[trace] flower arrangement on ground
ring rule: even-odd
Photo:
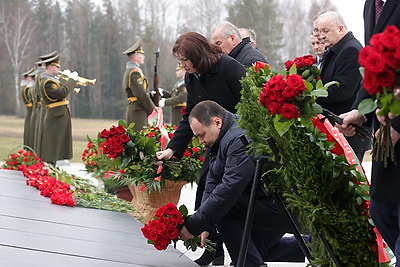
[[[289,208],[299,212],[299,217],[304,227],[311,230],[314,236],[323,235],[332,247],[334,253],[344,266],[379,266],[378,259],[376,237],[369,216],[367,205],[369,200],[368,193],[369,188],[366,178],[357,171],[356,165],[347,161],[346,156],[351,157],[351,148],[345,151],[337,146],[336,134],[329,134],[334,129],[320,114],[323,110],[316,102],[316,98],[327,96],[327,85],[324,86],[319,78],[319,72],[310,56],[305,56],[286,63],[287,69],[278,74],[273,72],[267,67],[248,67],[248,75],[242,79],[242,97],[238,107],[238,112],[241,117],[239,124],[253,141],[249,148],[251,153],[257,156],[261,154],[280,160],[280,167],[266,166],[265,173],[269,183],[268,189],[283,193]],[[326,264],[330,266],[334,266],[320,239],[316,237],[311,244],[313,260],[310,264],[314,266]],[[267,138],[272,138],[277,148],[278,159],[266,141]],[[338,141],[347,143],[344,139]]]
[[[154,245],[155,248],[159,250],[163,250],[167,249],[168,245],[172,243],[174,244],[174,248],[176,248],[176,244],[179,239],[179,232],[182,227],[184,220],[189,217],[187,209],[185,205],[181,205],[178,209],[174,203],[168,203],[162,206],[156,211],[154,215],[154,219],[145,225],[141,230],[144,237],[148,239],[148,243]],[[185,246],[188,250],[195,251],[200,243],[200,237],[195,237],[183,242]],[[206,249],[210,250],[214,250],[213,245],[216,246],[211,242],[207,242]]]
[[[107,167],[103,166],[103,169],[107,169],[109,177],[121,185],[132,185],[143,184],[142,189],[150,191],[159,190],[165,186],[165,181],[186,181],[189,183],[196,181],[204,158],[204,146],[198,141],[197,136],[193,138],[190,143],[182,158],[174,158],[166,162],[161,165],[157,165],[155,161],[155,153],[161,149],[162,144],[166,144],[173,134],[177,127],[163,124],[153,125],[149,125],[139,132],[133,132],[133,125],[127,126],[123,120],[118,122],[118,126],[113,126],[109,129],[105,129],[100,132],[96,142],[99,144],[99,151],[109,159],[103,162]],[[89,155],[86,151],[84,155]],[[106,177],[105,179],[111,179]]]
[[[71,206],[78,206],[124,212],[132,211],[132,207],[127,203],[117,198],[113,195],[107,193],[93,185],[88,180],[71,175],[60,169],[44,162],[34,153],[30,151],[21,150],[17,152],[10,154],[9,158],[5,160],[2,168],[22,171],[23,174],[26,178],[26,184],[37,188],[42,196],[49,197],[53,204]]]
[[[373,35],[368,46],[364,47],[360,52],[359,57],[360,68],[363,75],[363,85],[370,95],[375,96],[375,100],[369,98],[362,101],[359,106],[360,113],[364,114],[372,112],[379,108],[378,115],[385,116],[391,113],[395,116],[400,115],[400,100],[394,96],[394,90],[400,88],[400,30],[393,25],[386,27],[384,31]],[[377,137],[374,138],[373,151],[373,158],[377,160],[383,161],[386,167],[388,158],[394,161],[394,150],[390,134],[390,120],[386,118],[386,125],[381,124]]]

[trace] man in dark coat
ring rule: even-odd
[[[328,91],[328,97],[322,97],[317,99],[318,104],[336,114],[341,114],[350,111],[357,94],[361,87],[361,75],[359,71],[358,54],[362,47],[359,41],[354,37],[352,33],[348,31],[342,16],[335,12],[329,12],[321,13],[314,21],[313,29],[316,37],[325,43],[325,46],[328,50],[324,57],[321,73],[321,78],[324,84],[333,81],[340,83],[329,86]],[[359,159],[362,160],[365,152],[371,148],[371,138],[367,138],[363,140],[357,136],[347,137],[347,140]]]
[[[372,160],[372,167],[370,195],[370,209],[372,218],[377,228],[390,248],[394,252],[397,259],[396,266],[400,266],[400,220],[399,216],[400,210],[400,144],[400,117],[396,116],[390,120],[391,126],[391,136],[394,147],[395,155],[395,163],[389,160],[386,168],[382,161]],[[365,43],[369,45],[369,41],[373,34],[382,32],[388,25],[394,25],[400,29],[400,2],[397,0],[387,0],[379,3],[374,0],[365,0],[364,10]],[[362,89],[358,95],[351,112],[340,115],[345,119],[342,127],[338,126],[340,130],[346,134],[350,135],[355,133],[355,128],[350,125],[350,123],[359,124],[363,123],[366,118],[359,114],[357,108],[360,101],[366,98],[370,98],[366,90]],[[376,116],[367,116],[369,123],[373,122],[375,131],[379,128],[379,122]],[[382,12],[377,14],[376,4],[384,4]]]
[[[210,160],[209,171],[207,175],[206,185],[201,204],[197,211],[186,220],[180,232],[181,239],[185,240],[202,234],[203,246],[210,230],[216,225],[232,259],[234,266],[236,266],[242,238],[255,168],[254,160],[250,156],[240,138],[245,131],[237,126],[238,116],[226,110],[215,102],[209,100],[198,103],[193,109],[188,119],[193,133],[210,149]],[[270,196],[264,193],[260,187],[257,197],[255,214],[245,265],[249,267],[262,266],[268,257],[272,254],[276,245],[280,243],[280,239],[289,229],[284,217]],[[286,259],[297,259],[304,262],[304,256],[294,239],[283,248],[274,251],[285,255]]]
[[[242,39],[239,31],[237,27],[231,23],[227,21],[223,21],[216,26],[213,32],[212,37],[212,42],[217,45],[220,46],[223,53],[227,54],[235,59],[246,67],[251,67],[256,61],[267,63],[266,58],[262,55],[260,51],[253,47],[249,37]]]

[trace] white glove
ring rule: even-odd
[[[161,88],[158,88],[159,93],[162,98],[164,95],[163,91],[165,91]],[[150,91],[150,94],[153,98],[156,94],[156,91],[152,90],[154,91]]]
[[[159,103],[159,107],[161,107],[161,108],[165,106],[165,100],[167,99],[164,98],[162,98],[160,99],[158,105]]]
[[[71,75],[71,71],[69,69],[65,69],[67,70],[62,71],[62,73],[68,76]]]
[[[78,79],[78,73],[75,71],[71,73],[69,77],[69,78],[74,80],[77,81]]]

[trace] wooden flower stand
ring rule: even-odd
[[[130,204],[134,207],[135,211],[130,214],[136,218],[141,218],[142,223],[147,223],[153,219],[155,213],[161,206],[171,202],[176,205],[179,201],[182,187],[188,182],[184,181],[173,181],[165,180],[165,186],[159,191],[153,191],[151,192],[138,190],[144,185],[139,183],[139,184],[134,186],[130,186],[129,188],[134,196],[135,196]]]

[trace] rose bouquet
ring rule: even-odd
[[[372,112],[377,108],[379,108],[378,116],[386,116],[390,113],[396,116],[400,115],[400,99],[396,98],[394,91],[399,88],[400,80],[400,30],[392,25],[387,27],[383,32],[373,35],[370,41],[370,45],[363,48],[360,52],[359,56],[360,70],[364,77],[363,81],[363,85],[370,95],[375,96],[375,100],[369,98],[362,101],[359,106],[360,113],[364,114]],[[386,125],[381,124],[373,145],[373,150],[372,154],[374,159],[383,161],[386,167],[388,158],[395,162],[394,150],[390,134],[390,120],[386,117]]]
[[[286,63],[287,68],[279,73],[272,72],[268,67],[250,67],[246,76],[241,81],[243,87],[241,100],[238,106],[238,113],[241,117],[239,124],[253,141],[249,148],[250,153],[257,155],[267,155],[271,158],[278,156],[281,167],[266,166],[265,171],[269,181],[268,189],[278,191],[284,195],[289,208],[297,211],[303,226],[311,231],[314,236],[323,235],[330,244],[334,253],[344,266],[379,266],[376,237],[366,208],[369,198],[367,193],[369,189],[367,181],[352,155],[352,151],[347,142],[321,114],[323,109],[316,103],[316,98],[326,96],[328,84],[323,85],[313,61],[307,56]],[[333,265],[321,241],[317,238],[310,244],[314,260],[311,265]],[[273,151],[266,142],[266,138],[272,138],[278,151]]]
[[[176,244],[179,239],[179,232],[183,225],[184,220],[189,217],[187,209],[185,205],[181,205],[178,209],[175,204],[169,203],[163,206],[162,206],[155,212],[154,219],[145,225],[141,230],[144,237],[148,239],[148,244],[153,244],[155,248],[159,250],[163,250],[167,249],[168,245],[172,243],[174,244],[174,248],[176,248]],[[195,237],[185,241],[184,242],[185,247],[189,250],[195,251],[200,243],[200,237]],[[214,250],[214,244],[208,240],[207,241],[206,249],[211,251]]]
[[[120,185],[136,185],[140,183],[144,185],[143,190],[153,191],[158,190],[165,186],[165,180],[176,181],[183,181],[192,182],[196,181],[202,164],[204,153],[204,146],[200,143],[196,137],[192,139],[182,158],[174,158],[160,165],[156,165],[155,153],[160,150],[162,144],[166,144],[176,130],[176,126],[164,125],[149,125],[139,132],[134,132],[132,129],[133,125],[127,126],[124,121],[119,121],[118,126],[113,126],[100,132],[98,140],[99,146],[99,152],[105,155],[108,159],[102,169],[107,171],[107,176],[102,180],[112,179]],[[84,152],[86,156],[91,153]]]

